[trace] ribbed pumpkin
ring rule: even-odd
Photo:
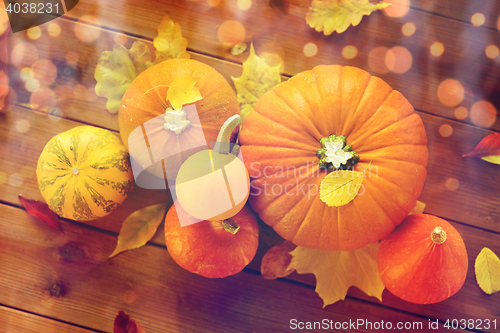
[[[299,246],[325,250],[354,250],[385,237],[402,221],[415,204],[426,178],[426,166],[428,161],[427,140],[422,121],[406,99],[382,80],[358,68],[330,65],[316,67],[312,70],[303,72],[280,84],[259,99],[253,112],[246,118],[239,136],[242,154],[252,181],[252,192],[248,201],[264,222],[273,227],[278,234]],[[365,172],[361,190],[355,198],[344,206],[329,207],[320,199],[319,190],[321,182],[330,171],[319,166],[323,139],[332,135],[345,136],[346,144],[359,155],[359,162],[352,167],[354,171]]]
[[[259,238],[259,229],[256,216],[246,204],[238,213],[231,218],[223,221],[203,221],[181,227],[179,219],[186,221],[197,221],[184,211],[180,205],[178,210],[174,204],[167,214],[165,220],[165,233],[167,249],[175,262],[188,271],[210,278],[221,278],[239,273],[254,257],[258,248]]]
[[[122,203],[133,186],[133,178],[128,153],[118,137],[107,130],[89,126],[79,126],[55,136],[45,146],[39,158],[36,171],[39,188],[43,197],[51,209],[62,217],[82,221],[92,220],[109,214]]]
[[[196,60],[184,59],[173,59],[161,62],[149,68],[136,77],[124,94],[119,112],[119,125],[121,137],[128,150],[129,136],[133,130],[150,120],[159,116],[165,116],[166,109],[171,106],[167,99],[167,93],[173,80],[178,76],[189,76],[196,80],[195,86],[200,91],[202,99],[194,103],[196,107],[196,112],[187,111],[187,119],[191,124],[181,131],[177,133],[163,127],[164,123],[163,118],[146,129],[148,142],[154,156],[165,156],[170,151],[180,150],[187,151],[198,146],[199,140],[195,140],[196,134],[202,129],[207,145],[215,142],[219,131],[224,121],[234,114],[239,114],[239,106],[235,93],[224,77],[211,67]],[[163,171],[161,163],[157,163],[155,167],[147,170],[158,177],[163,178]],[[232,143],[236,138],[238,128],[232,133]],[[182,162],[194,152],[184,155]],[[199,116],[199,123],[195,117]]]

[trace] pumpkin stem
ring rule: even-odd
[[[74,169],[73,167],[72,174],[74,175],[78,175],[79,174],[79,170],[76,166]]]
[[[319,164],[320,167],[333,171],[340,169],[348,169],[350,168],[359,161],[359,155],[353,151],[351,145],[346,145],[346,136],[337,136],[333,134],[328,137],[324,137],[320,139],[321,148],[317,151],[316,156],[320,159]]]
[[[433,230],[431,234],[431,238],[434,243],[438,245],[442,244],[446,241],[447,237],[446,232],[439,226]]]
[[[167,107],[165,113],[164,119],[165,123],[164,122],[163,126],[165,130],[169,130],[173,132],[178,135],[181,133],[191,125],[191,122],[186,118],[187,114],[184,109],[176,110],[171,109],[173,108]]]
[[[239,124],[240,120],[240,115],[234,115],[227,119],[222,126],[218,135],[215,146],[214,146],[213,150],[221,154],[225,154],[225,155],[229,154],[230,150],[230,138],[231,134],[235,127]]]
[[[237,233],[240,228],[240,227],[233,219],[229,218],[222,221],[222,225],[225,231],[229,232],[234,235],[235,234]]]

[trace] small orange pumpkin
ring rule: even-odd
[[[273,227],[280,236],[300,246],[325,250],[354,250],[385,237],[400,223],[416,203],[424,184],[428,157],[426,133],[421,119],[406,99],[382,80],[358,68],[330,65],[303,72],[280,84],[259,99],[254,109],[245,120],[239,138],[242,153],[252,181],[252,192],[248,201],[264,222]],[[360,172],[366,171],[362,185],[364,189],[348,204],[338,207],[327,206],[320,198],[319,189],[323,179],[333,167],[347,167]],[[342,151],[325,151],[324,146],[332,134],[348,145],[341,147]],[[335,157],[337,153],[341,156],[351,156],[350,160],[342,160]]]
[[[171,256],[178,265],[189,271],[210,278],[220,278],[236,274],[249,264],[255,255],[258,247],[259,237],[259,229],[256,216],[246,204],[238,213],[231,218],[223,221],[203,221],[196,223],[197,219],[190,216],[178,205],[179,209],[173,204],[165,217],[165,235],[167,248]],[[184,221],[191,220],[194,224],[181,227],[179,217]]]
[[[423,214],[415,214],[407,217],[390,235],[383,239],[380,245],[378,256],[378,266],[382,281],[388,290],[396,296],[409,302],[420,304],[430,304],[442,301],[450,297],[459,291],[465,282],[468,266],[468,258],[466,248],[461,236],[451,224],[444,220],[434,216]]]

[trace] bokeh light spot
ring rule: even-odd
[[[376,73],[381,74],[388,73],[389,69],[386,65],[386,56],[389,50],[388,48],[384,47],[377,47],[370,51],[368,58],[368,64],[371,70],[375,72]]]
[[[51,89],[46,87],[43,87],[31,94],[30,103],[32,108],[38,110],[49,112],[50,109],[56,106],[57,102],[57,97],[55,93]]]
[[[447,79],[440,83],[438,87],[437,94],[438,98],[443,105],[452,107],[458,105],[463,100],[464,96],[464,89],[462,85],[459,81],[452,79]]]
[[[493,105],[489,102],[485,101],[478,101],[471,107],[470,114],[471,121],[476,125],[481,127],[485,127],[487,128],[493,125],[496,121],[497,111]]]
[[[384,3],[391,3],[391,5],[383,9],[384,14],[390,17],[402,17],[406,15],[409,11],[410,4],[410,0],[385,0]]]
[[[123,295],[123,301],[128,304],[131,304],[135,302],[137,298],[137,295],[135,291],[131,290],[127,290]]]
[[[218,40],[224,47],[231,48],[240,43],[244,42],[246,37],[246,31],[244,27],[239,21],[229,20],[224,22],[219,26],[218,33]]]
[[[496,58],[499,54],[500,53],[499,48],[495,45],[488,45],[485,49],[485,53],[488,58],[492,59]]]
[[[42,30],[37,26],[33,27],[32,27],[27,30],[26,33],[29,39],[34,40],[36,40],[40,38],[42,34]]]
[[[5,172],[1,172],[0,170],[0,185],[1,185],[7,182],[7,176]]]
[[[447,137],[451,136],[453,132],[453,129],[451,125],[447,124],[444,124],[439,127],[439,133],[441,136],[446,138]]]
[[[35,78],[34,77],[34,71],[31,69],[33,68],[25,67],[20,71],[20,77],[21,77],[23,81],[27,81],[27,80]]]
[[[10,27],[9,20],[5,7],[4,1],[0,1],[0,35],[2,34]]]
[[[481,13],[476,13],[472,15],[471,19],[471,23],[475,26],[477,27],[483,25],[485,22],[485,16]]]
[[[11,60],[12,64],[18,68],[31,67],[38,59],[38,52],[37,48],[33,45],[29,43],[19,43],[12,49],[11,56]]]
[[[61,29],[59,25],[60,24],[54,23],[50,23],[47,29],[48,34],[52,37],[59,37],[61,34]]]
[[[76,67],[77,63],[78,63],[79,57],[78,53],[74,51],[71,51],[67,53],[65,57],[66,61],[67,64],[73,67]]]
[[[101,26],[100,22],[96,17],[89,15],[83,15],[75,24],[74,31],[76,36],[80,41],[89,43],[94,41],[100,36],[101,32]]]
[[[358,53],[358,51],[356,47],[352,45],[346,45],[342,50],[342,56],[346,59],[352,59],[356,57]]]
[[[406,22],[402,27],[402,31],[403,35],[408,37],[413,35],[415,33],[416,29],[416,28],[415,24],[411,22]]]
[[[458,189],[460,185],[458,179],[450,177],[445,181],[445,185],[448,190],[453,191],[457,190]]]
[[[318,51],[318,49],[317,45],[311,42],[312,43],[308,43],[304,46],[303,51],[304,55],[308,57],[312,57],[316,55]]]
[[[23,178],[20,174],[16,173],[13,173],[9,178],[9,184],[12,186],[17,187],[21,186],[23,182]]]
[[[430,52],[433,56],[437,57],[441,56],[444,52],[445,49],[443,44],[440,42],[437,41],[433,43],[430,48]]]
[[[211,7],[216,7],[220,4],[220,0],[207,0],[207,4]]]
[[[54,83],[57,77],[57,68],[51,61],[46,59],[43,59],[36,62],[32,67],[34,74],[34,78],[39,82],[41,86],[49,86]]]
[[[412,64],[412,56],[410,52],[404,47],[400,46],[396,46],[391,49],[386,53],[385,62],[388,69],[396,73],[401,74],[407,72],[411,68]]]
[[[248,10],[252,5],[252,0],[238,0],[237,3],[238,8],[241,10]]]
[[[15,124],[16,131],[23,134],[28,132],[30,129],[30,124],[28,120],[24,119],[19,119]]]
[[[40,87],[40,82],[39,84],[38,80],[34,79],[28,79],[25,83],[25,89],[29,92],[33,93],[37,91]]]
[[[468,110],[467,108],[463,106],[459,106],[454,110],[454,114],[457,119],[462,120],[466,118],[467,118],[468,114]]]

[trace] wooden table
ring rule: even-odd
[[[7,112],[0,116],[0,332],[112,332],[114,318],[121,309],[138,321],[147,332],[292,332],[291,320],[348,322],[362,319],[369,322],[422,323],[423,330],[411,329],[405,331],[429,331],[428,324],[437,320],[442,332],[445,321],[455,319],[494,319],[500,329],[500,294],[486,295],[477,285],[473,269],[475,258],[484,246],[500,255],[500,166],[477,159],[460,157],[472,150],[483,137],[500,130],[500,120],[487,121],[472,105],[484,100],[499,110],[500,58],[497,53],[500,45],[500,2],[492,0],[413,0],[405,16],[393,17],[383,12],[376,12],[342,34],[323,35],[308,27],[304,18],[311,2],[295,0],[253,0],[247,10],[238,9],[237,1],[115,0],[81,0],[73,10],[55,21],[61,29],[60,36],[52,37],[47,33],[49,22],[41,26],[41,37],[31,40],[24,31],[9,36],[9,53],[17,47],[17,55],[9,67],[12,91]],[[238,20],[246,29],[246,43],[253,42],[257,53],[282,62],[283,79],[320,64],[354,65],[382,78],[409,100],[423,119],[428,136],[430,159],[427,178],[420,200],[427,204],[424,212],[448,219],[463,236],[469,256],[469,269],[465,285],[454,297],[433,305],[409,304],[384,291],[382,303],[352,287],[346,299],[324,308],[316,292],[314,276],[294,274],[280,280],[264,280],[259,273],[260,261],[269,245],[263,242],[255,259],[242,273],[223,279],[207,279],[181,269],[170,257],[166,249],[161,226],[149,245],[106,259],[115,247],[122,222],[133,211],[146,206],[171,200],[168,193],[136,188],[123,205],[107,217],[85,223],[62,220],[63,235],[34,218],[23,209],[17,195],[42,201],[36,182],[35,168],[38,157],[47,141],[56,134],[85,123],[118,132],[117,116],[105,110],[105,99],[94,95],[94,70],[101,51],[112,49],[116,40],[128,47],[136,40],[145,41],[154,52],[152,43],[158,24],[166,14],[180,24],[192,58],[211,65],[229,80],[241,75],[242,63],[249,54],[232,55],[217,39],[218,26],[227,20]],[[31,93],[26,90],[19,69],[31,66],[36,59],[48,59],[58,68],[58,78],[50,86],[63,117],[30,108]],[[449,78],[459,89],[446,93],[459,99],[438,98],[439,85]],[[357,55],[351,59],[345,59],[342,52],[347,45],[356,47]],[[308,42],[317,45],[317,54],[307,57],[303,50]],[[470,22],[475,13],[483,13],[483,23],[476,26]],[[76,72],[64,71],[68,61],[76,64]],[[82,33],[94,41],[80,41],[74,31]],[[356,330],[351,327],[344,331],[375,331],[362,326]],[[392,5],[404,13],[405,6]]]

